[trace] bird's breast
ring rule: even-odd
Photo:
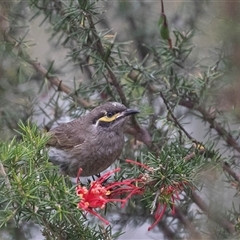
[[[120,154],[123,148],[124,142],[124,135],[120,133],[116,132],[109,132],[107,133],[103,132],[94,137],[94,139],[90,139],[90,143],[91,142],[95,145],[91,147],[96,151],[94,151],[97,155],[101,156],[118,155]]]

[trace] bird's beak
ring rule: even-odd
[[[118,117],[124,117],[135,114],[139,113],[139,111],[131,109],[126,109],[126,110],[119,114]]]

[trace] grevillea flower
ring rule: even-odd
[[[143,188],[135,185],[137,182],[141,182],[141,179],[128,179],[121,181],[110,183],[103,185],[103,184],[112,174],[120,171],[120,167],[116,169],[108,172],[99,178],[95,181],[91,182],[89,190],[85,186],[78,185],[76,188],[76,194],[80,197],[80,201],[77,206],[78,208],[90,213],[96,216],[102,220],[105,224],[109,224],[109,222],[100,216],[94,209],[98,208],[103,209],[107,203],[112,202],[121,202],[123,208],[126,203],[128,199],[132,196],[136,194],[143,194]],[[112,198],[127,193],[128,194],[124,199]],[[80,176],[82,170],[80,168],[79,172],[79,176]],[[79,181],[79,177],[78,178],[77,182]]]
[[[106,180],[113,174],[120,171],[120,167],[116,169],[108,172],[101,177],[91,183],[89,189],[79,184],[76,188],[76,193],[80,200],[77,206],[78,208],[83,210],[88,213],[90,213],[102,220],[105,224],[109,224],[109,222],[98,214],[94,209],[103,209],[107,203],[121,202],[123,208],[128,200],[134,195],[139,194],[143,194],[146,187],[150,185],[155,184],[151,179],[148,174],[141,174],[138,178],[126,179],[121,181],[106,183]],[[170,206],[172,210],[172,214],[175,214],[175,201],[180,199],[179,194],[183,189],[184,184],[187,184],[187,182],[176,182],[171,185],[163,186],[159,191],[164,200],[160,200],[158,201],[154,216],[155,220],[153,224],[148,228],[149,231],[157,225],[162,218],[168,206]],[[126,162],[137,165],[149,173],[154,172],[154,169],[144,164],[131,160],[127,159]],[[79,177],[81,173],[82,169],[80,169],[78,174],[77,183],[79,183]],[[127,195],[123,199],[119,198],[120,194],[122,196],[123,194]]]
[[[175,213],[175,200],[180,200],[179,193],[179,192],[183,190],[183,183],[174,183],[176,184],[165,187],[162,187],[160,192],[163,195],[170,198],[172,202],[170,204],[172,211],[173,216]],[[167,203],[162,204],[159,202],[157,206],[157,208],[154,215],[155,219],[154,223],[148,228],[148,232],[149,231],[157,225],[157,224],[162,218],[165,212],[167,207]]]

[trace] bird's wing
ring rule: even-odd
[[[74,147],[76,145],[82,144],[85,140],[88,135],[88,129],[81,124],[80,124],[78,120],[74,120],[74,121],[68,123],[62,124],[50,131],[49,133],[51,136],[47,144],[49,146],[57,148],[66,149]]]

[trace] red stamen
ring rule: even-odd
[[[99,183],[100,184],[104,182],[107,178],[113,174],[113,173],[118,172],[122,169],[119,168],[117,168],[113,170],[106,173],[95,181],[94,183]]]
[[[155,212],[155,217],[154,215],[155,219],[157,219],[159,215],[159,211],[161,214],[160,210],[161,208],[161,204],[159,202],[157,208]]]
[[[163,206],[163,208],[159,215],[158,214],[157,212],[155,215],[155,219],[157,216],[157,218],[153,224],[148,228],[148,232],[149,231],[155,227],[161,219],[162,218],[167,206],[165,203]],[[161,206],[159,202],[156,213],[158,210],[160,210],[160,206]]]
[[[180,200],[179,193],[177,190],[175,193],[175,198],[178,200]]]
[[[175,200],[174,195],[171,196],[173,204],[172,205],[172,213],[174,216],[175,212],[175,202],[174,204]]]
[[[126,159],[126,162],[137,165],[149,171],[150,169],[151,168],[146,165],[135,161],[134,160]]]
[[[104,222],[104,223],[109,224],[108,221],[103,218],[95,211],[92,209],[99,208],[104,208],[107,203],[112,202],[121,202],[123,207],[132,195],[142,193],[144,190],[134,184],[142,181],[138,179],[128,179],[121,181],[110,183],[105,186],[102,186],[102,183],[110,177],[114,173],[120,171],[120,167],[116,169],[108,172],[101,177],[91,183],[89,189],[80,185],[76,186],[76,194],[80,197],[80,201],[77,207],[96,216]],[[118,196],[124,193],[124,194],[128,193],[128,195],[125,199],[111,198],[109,197]],[[78,182],[82,169],[79,169],[78,178],[77,182]]]
[[[93,215],[97,217],[101,220],[107,225],[109,225],[109,222],[96,212],[90,208],[87,210],[87,211]]]

